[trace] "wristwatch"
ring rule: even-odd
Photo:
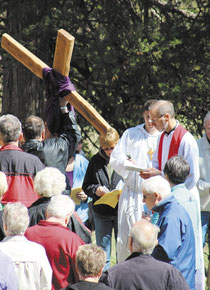
[[[61,113],[65,114],[63,113],[68,113],[69,111],[67,106],[65,105],[66,106],[62,106],[60,107]]]

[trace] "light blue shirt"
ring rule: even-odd
[[[191,219],[193,227],[195,237],[196,255],[196,269],[200,269],[200,265],[199,236],[199,226],[201,222],[200,217],[198,205],[198,203],[196,199],[190,191],[186,188],[185,184],[178,184],[171,188],[171,191],[174,195],[177,200],[184,208],[188,213]]]
[[[75,154],[75,160],[73,172],[73,183],[72,188],[78,188],[82,187],[83,182],[84,178],[88,165],[89,162],[88,161],[83,155],[79,154]],[[81,219],[83,223],[88,219],[88,202],[92,199],[88,198],[87,200],[83,202],[83,201],[78,205],[76,205],[75,209]]]

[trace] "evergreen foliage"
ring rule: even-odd
[[[135,126],[142,122],[142,107],[145,101],[151,98],[158,98],[169,99],[174,103],[178,119],[196,136],[201,135],[203,118],[210,106],[209,86],[210,82],[210,9],[208,0],[187,1],[163,0],[65,0],[33,0],[11,1],[0,0],[0,34],[6,32],[16,39],[49,65],[52,66],[57,30],[63,28],[75,37],[75,45],[71,63],[70,78],[81,95],[92,104],[107,121],[121,133],[128,127]],[[42,115],[44,102],[42,82],[5,52],[1,49],[0,69],[3,76],[1,83],[3,90],[3,113],[13,113],[22,119],[30,114]],[[91,137],[92,128],[83,117],[78,116],[78,121],[81,127],[84,138]]]

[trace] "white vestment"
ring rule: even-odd
[[[141,181],[142,180],[138,172],[129,171],[125,169],[124,164],[125,160],[128,160],[128,154],[131,158],[139,167],[146,168],[152,167],[152,157],[157,145],[157,140],[160,133],[158,131],[153,135],[149,134],[144,128],[144,124],[127,129],[124,133],[111,154],[110,163],[113,169],[124,178],[125,183],[119,200],[118,209],[118,227],[117,250],[117,254],[118,262],[124,261],[130,254],[127,246],[129,231],[132,225],[137,221],[141,219],[143,207],[142,198],[142,194],[140,189]]]
[[[198,206],[199,218],[200,220],[200,199],[198,191],[196,185],[199,179],[200,174],[199,169],[199,151],[197,143],[195,139],[191,133],[187,131],[182,138],[178,151],[178,155],[183,157],[186,161],[187,160],[190,166],[190,173],[185,182],[185,186],[189,189],[198,202]],[[204,263],[203,254],[202,239],[202,235],[201,222],[199,228],[199,236],[200,240],[199,247],[199,253],[200,261],[199,266],[201,267],[197,269],[196,274],[196,290],[204,290],[204,280],[205,282],[204,273]],[[172,131],[169,135],[165,134],[163,139],[162,150],[161,170],[163,171],[166,161],[167,163],[169,150],[174,131]],[[160,138],[159,137],[157,148],[154,154],[154,157],[152,163],[153,167],[159,169],[158,156],[158,150]],[[177,123],[178,125],[178,120]]]
[[[193,189],[192,193],[194,194],[197,200],[199,200],[199,196],[198,191],[194,190],[198,181],[200,173],[199,172],[199,152],[196,140],[190,132],[186,132],[188,133],[185,133],[180,143],[180,145],[178,151],[178,155],[183,157],[183,158],[187,160],[190,166],[190,173],[185,182],[185,186],[190,190]],[[163,140],[162,151],[161,170],[163,171],[166,161],[167,163],[169,150],[174,131],[172,131],[169,135],[165,134]],[[160,138],[159,137],[157,148],[154,154],[154,157],[152,163],[153,167],[159,169],[158,156],[158,150]],[[178,120],[177,123],[178,125]]]

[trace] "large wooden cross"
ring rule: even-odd
[[[44,67],[50,67],[47,65],[23,46],[10,36],[5,33],[2,35],[1,46],[15,58],[30,70],[36,75],[42,79],[42,71]],[[72,55],[74,44],[74,37],[64,30],[60,29],[58,31],[56,43],[55,53],[54,57],[53,68],[60,73],[65,76],[69,76],[70,67],[70,63]],[[106,134],[107,130],[110,126],[90,104],[80,95],[75,91],[74,91],[65,97],[65,98],[69,103],[73,105],[78,112],[83,115],[98,132],[103,135]]]

